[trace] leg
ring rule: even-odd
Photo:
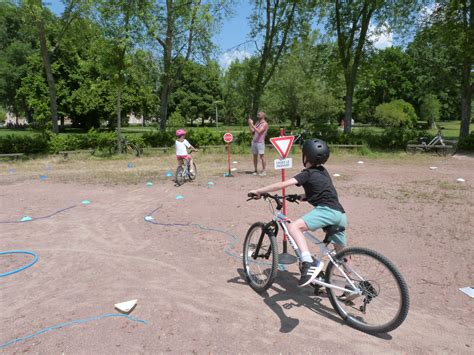
[[[266,163],[264,154],[260,154],[260,156],[262,167],[262,174],[265,175],[266,173]]]
[[[193,160],[192,156],[189,156],[189,169],[190,173],[194,173],[193,164]]]
[[[299,286],[304,286],[310,284],[318,275],[324,267],[324,263],[317,260],[313,260],[309,251],[303,232],[308,230],[308,227],[305,222],[302,218],[301,218],[289,224],[288,225],[288,230],[291,235],[300,249],[302,257],[301,258],[301,277],[299,281]]]
[[[258,156],[257,154],[253,154],[254,171],[254,173],[257,173],[258,161]]]

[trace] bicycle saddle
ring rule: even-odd
[[[327,237],[331,236],[337,233],[345,231],[345,227],[341,226],[334,225],[331,225],[324,227],[323,230],[326,234],[326,238]]]

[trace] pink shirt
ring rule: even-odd
[[[254,134],[252,142],[255,143],[263,143],[265,142],[265,138],[268,130],[268,124],[267,126],[264,130],[264,131],[259,134],[257,131],[254,131]],[[260,127],[262,125],[266,123],[263,121],[258,121],[255,125],[256,128]]]

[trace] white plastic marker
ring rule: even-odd
[[[341,175],[337,173],[333,174],[334,177],[340,177]]]
[[[462,178],[458,178],[456,181],[460,183],[462,183],[466,181]]]
[[[363,161],[359,161],[356,163],[360,164],[364,164],[364,162]]]
[[[153,184],[153,183],[149,181],[145,184],[148,186],[152,186]]]
[[[239,162],[237,161],[233,161],[233,164],[237,164]]]
[[[438,168],[434,166],[431,166],[430,168],[431,170],[435,170]]]
[[[136,307],[137,303],[137,299],[133,300],[132,300],[115,304],[114,306],[119,312],[127,314],[129,313]]]
[[[231,171],[236,171],[238,169],[236,168],[231,168]]]
[[[472,287],[463,287],[465,288],[460,288],[458,289],[467,295],[472,298],[474,298],[474,288]]]
[[[147,221],[151,221],[155,219],[151,216],[146,216],[143,218]]]
[[[212,188],[214,186],[214,182],[210,181],[207,183],[207,187],[210,188]]]

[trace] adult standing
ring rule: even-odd
[[[258,158],[260,157],[261,162],[262,166],[262,172],[258,175],[263,176],[267,175],[266,174],[266,163],[264,154],[265,152],[265,139],[268,129],[268,124],[266,121],[266,114],[262,111],[257,113],[257,122],[254,124],[253,120],[249,117],[248,122],[249,128],[253,135],[253,138],[251,147],[253,156],[254,169],[253,176],[258,174]]]

